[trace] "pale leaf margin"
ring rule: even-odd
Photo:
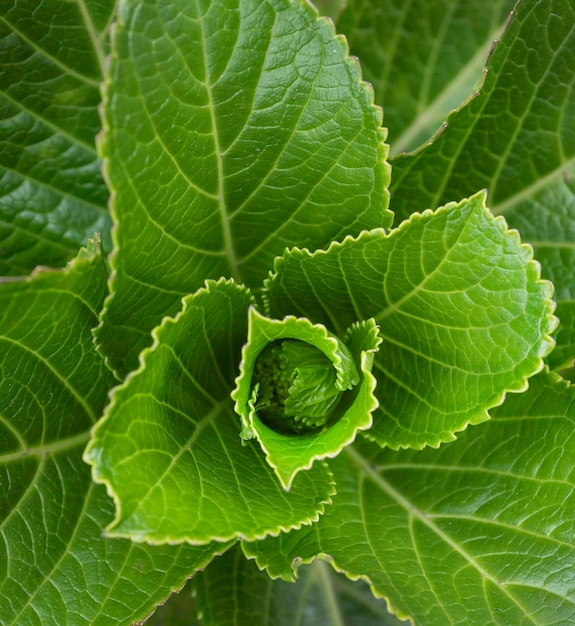
[[[295,314],[310,317],[307,313],[305,303],[301,304],[289,296],[284,298],[279,307],[275,306],[277,299],[273,292],[274,279],[280,274],[290,255],[295,254],[310,262],[313,258],[329,254],[351,244],[376,236],[389,241],[399,236],[415,222],[450,211],[455,211],[458,207],[472,202],[480,207],[478,215],[498,228],[502,236],[509,238],[514,242],[514,246],[523,257],[526,272],[529,281],[538,286],[544,300],[542,307],[545,311],[540,321],[540,334],[537,353],[526,358],[518,378],[480,407],[458,427],[448,429],[432,442],[427,441],[420,445],[405,444],[388,442],[377,436],[379,422],[383,419],[379,410],[374,413],[374,426],[363,435],[383,446],[388,446],[394,450],[404,448],[422,449],[427,446],[438,448],[442,444],[456,440],[455,433],[464,431],[468,425],[477,425],[490,419],[489,411],[503,403],[507,393],[522,393],[528,389],[528,379],[542,370],[544,366],[544,359],[553,349],[556,344],[552,334],[558,326],[559,320],[554,314],[556,305],[553,299],[554,286],[550,281],[541,278],[541,265],[534,257],[533,248],[529,243],[522,242],[518,230],[509,228],[504,216],[494,216],[487,205],[487,190],[482,190],[471,196],[457,202],[450,202],[436,209],[427,209],[422,212],[414,212],[396,228],[388,232],[381,229],[366,231],[357,236],[348,236],[340,242],[334,242],[326,249],[312,252],[305,248],[295,248],[285,251],[283,256],[276,259],[274,270],[264,284],[263,297],[267,314],[273,316]],[[313,321],[320,321],[339,332],[351,319],[340,320],[331,307],[322,302],[314,289],[314,294],[322,308],[322,317]],[[378,325],[380,312],[369,311],[365,317],[374,316]],[[377,379],[377,359],[373,370]],[[386,334],[383,329],[381,333],[385,345]],[[385,354],[381,350],[379,356]]]
[[[560,319],[554,315],[557,305],[553,298],[555,290],[554,284],[549,280],[542,278],[541,265],[535,258],[533,246],[529,243],[522,241],[520,232],[516,229],[509,227],[504,215],[493,215],[487,204],[488,190],[484,189],[469,197],[461,200],[448,203],[436,209],[427,209],[422,212],[415,212],[385,236],[392,237],[403,228],[407,228],[412,221],[421,219],[426,216],[450,210],[463,203],[478,198],[482,198],[482,207],[484,214],[496,224],[500,226],[504,236],[510,236],[516,243],[518,248],[526,252],[527,257],[526,272],[532,271],[535,277],[535,284],[539,286],[545,297],[545,304],[546,312],[541,325],[544,330],[541,335],[538,354],[531,368],[523,373],[521,377],[511,386],[503,390],[484,406],[484,410],[468,420],[461,428],[453,430],[448,438],[442,438],[435,444],[426,444],[433,448],[438,448],[443,444],[458,440],[456,434],[467,430],[468,426],[476,426],[491,419],[490,411],[504,404],[508,393],[525,393],[529,387],[529,379],[544,370],[546,366],[545,359],[553,350],[556,344],[553,334],[559,325]],[[369,431],[363,435],[368,439],[382,445]],[[395,450],[412,448],[408,445],[390,446]],[[506,30],[513,13],[507,19]],[[414,447],[414,449],[423,449],[426,445]],[[479,95],[479,91],[472,94],[471,98]],[[492,50],[496,46],[499,40],[495,40]],[[482,82],[487,71],[485,70]]]
[[[100,475],[97,468],[99,459],[93,455],[95,437],[99,426],[110,419],[110,411],[115,401],[114,396],[117,391],[128,386],[131,380],[143,372],[147,368],[146,359],[148,354],[154,352],[161,344],[160,331],[166,323],[176,324],[178,320],[185,312],[187,308],[187,300],[195,294],[181,298],[181,310],[174,316],[165,316],[157,326],[152,330],[151,335],[153,340],[151,345],[141,351],[138,357],[139,366],[127,374],[123,381],[119,378],[117,373],[113,372],[120,383],[111,389],[108,395],[109,401],[101,418],[93,426],[90,432],[90,439],[83,455],[83,461],[92,468],[92,479],[95,483],[104,485],[108,495],[114,502],[115,512],[114,518],[104,531],[104,535],[109,532],[111,537],[119,536],[112,531],[114,527],[122,517],[121,513],[122,509],[121,500],[113,488],[111,482]],[[244,292],[249,292],[248,288],[221,277],[218,281],[208,279],[198,292],[208,292],[211,285],[229,284],[232,282]],[[94,340],[98,352],[109,367],[105,353],[98,344],[96,336]],[[145,540],[151,545],[162,545],[162,543]],[[102,326],[102,321],[93,331],[93,333]],[[115,255],[117,251],[116,246],[110,256]],[[102,320],[104,309],[100,315],[100,320]],[[230,539],[222,539],[221,542],[226,542]],[[133,536],[129,536],[132,540],[136,540]],[[113,230],[117,227],[114,225]]]
[[[257,439],[270,465],[286,491],[290,490],[295,476],[299,471],[312,469],[313,462],[337,456],[343,448],[354,441],[358,432],[372,428],[372,413],[379,405],[374,394],[376,383],[372,370],[375,355],[382,341],[378,334],[379,330],[373,319],[355,323],[347,331],[342,342],[330,335],[324,326],[312,324],[307,318],[296,318],[288,315],[282,320],[268,319],[252,307],[249,312],[250,319],[247,342],[243,348],[239,374],[231,397],[235,402],[235,410],[242,423],[242,440]],[[329,422],[319,431],[294,436],[274,432],[259,419],[251,386],[253,371],[260,350],[272,340],[288,338],[302,340],[315,347],[331,360],[338,377],[338,381],[343,384],[339,391],[349,391],[356,385],[354,400],[333,423]],[[349,356],[354,372],[342,363],[341,345],[346,349],[348,342],[351,349]],[[346,386],[352,376],[358,376],[353,385]],[[258,346],[254,347],[254,333],[258,338]],[[255,332],[259,322],[265,326]]]
[[[193,546],[203,546],[211,542],[227,543],[239,539],[248,539],[254,541],[270,536],[274,537],[316,522],[331,503],[336,491],[333,475],[326,462],[319,461],[314,474],[305,473],[305,477],[311,486],[318,483],[319,479],[323,479],[323,494],[317,489],[316,500],[312,511],[284,523],[275,523],[271,526],[262,526],[262,530],[254,530],[248,538],[247,533],[237,530],[230,534],[195,537],[187,532],[178,537],[168,536],[161,538],[151,536],[148,530],[117,530],[118,525],[122,522],[123,510],[121,495],[114,490],[113,481],[103,476],[102,467],[107,468],[102,462],[102,447],[99,442],[99,428],[113,417],[113,410],[116,404],[115,394],[129,386],[131,380],[144,372],[148,368],[147,357],[163,344],[161,333],[167,324],[176,325],[181,317],[185,315],[188,309],[188,302],[193,302],[195,296],[209,294],[212,289],[224,288],[233,286],[253,303],[254,298],[249,288],[244,285],[238,285],[234,280],[222,277],[218,281],[207,279],[204,287],[182,299],[182,310],[174,317],[166,316],[152,332],[153,342],[151,346],[143,350],[139,356],[140,365],[137,369],[129,373],[124,381],[110,391],[108,404],[101,419],[91,428],[91,438],[84,452],[83,459],[92,469],[92,478],[95,483],[104,485],[115,506],[115,516],[104,531],[104,536],[112,538],[128,538],[135,542],[156,545],[187,543]],[[242,449],[240,436],[241,424],[239,416],[235,414],[229,393],[234,383],[230,380],[230,388],[223,395],[219,406],[221,410],[228,402],[230,415],[237,418],[237,448]],[[269,469],[271,478],[271,470],[262,456],[262,465]],[[278,481],[278,491],[283,492]],[[246,328],[247,326],[247,307],[246,309]],[[257,454],[261,453],[258,446]]]

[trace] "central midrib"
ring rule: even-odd
[[[226,208],[224,182],[224,172],[223,161],[218,131],[214,101],[211,85],[209,69],[207,59],[207,53],[206,40],[204,36],[205,29],[203,24],[204,18],[200,15],[199,19],[202,33],[202,46],[204,66],[205,86],[207,97],[216,157],[218,182],[217,199],[223,233],[225,253],[230,265],[231,275],[238,283],[242,283],[241,275],[233,242],[230,224]]]

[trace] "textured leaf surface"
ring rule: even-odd
[[[278,580],[272,581],[266,573],[259,570],[253,561],[247,561],[238,546],[211,563],[206,571],[196,576],[192,582],[203,626],[310,626],[326,625],[335,626],[397,626],[402,623],[387,613],[383,600],[376,600],[365,583],[353,582],[336,573],[324,562],[316,561],[309,567],[300,568],[298,582],[293,584]]]
[[[253,287],[266,276],[274,257],[290,245],[322,246],[347,234],[391,223],[386,188],[389,178],[380,110],[372,105],[373,94],[359,79],[358,64],[348,58],[344,41],[336,37],[328,21],[318,19],[309,5],[300,1],[271,0],[164,2],[121,3],[110,74],[105,96],[105,134],[101,145],[109,181],[115,193],[113,208],[117,221],[114,290],[99,337],[116,367],[124,373],[135,366],[137,353],[149,342],[149,333],[165,313],[175,314],[181,297],[197,290],[206,278],[232,277]]]
[[[4,280],[0,285],[0,545],[0,620],[4,625],[70,624],[87,626],[130,623],[145,616],[198,568],[204,566],[222,546],[212,545],[201,548],[137,546],[128,541],[102,539],[102,529],[112,518],[113,505],[102,488],[91,483],[90,468],[82,462],[82,451],[89,437],[89,430],[104,407],[113,379],[94,349],[90,330],[95,324],[105,293],[107,273],[97,247],[91,244],[66,270],[44,270],[25,280]]]
[[[374,86],[376,102],[384,107],[385,121],[390,133],[389,139],[392,154],[414,149],[432,136],[441,126],[449,111],[459,106],[469,95],[481,76],[492,41],[501,33],[516,0],[415,0],[408,2],[401,0],[349,0],[337,21],[337,30],[346,36],[352,53],[358,56],[366,79]]]
[[[56,0],[27,1],[0,0],[0,275],[26,274],[38,264],[61,266],[97,231],[101,232],[108,248],[110,220],[106,207],[108,194],[102,178],[94,141],[101,127],[97,109],[100,100],[99,87],[108,28],[114,4],[113,0],[97,2],[60,2]]]
[[[223,541],[237,537],[254,538],[300,526],[318,517],[333,492],[331,476],[324,465],[318,464],[311,470],[298,475],[289,494],[284,491],[255,441],[243,446],[240,438],[241,420],[234,414],[230,393],[239,364],[241,348],[247,337],[247,315],[251,297],[246,288],[221,280],[184,299],[184,310],[175,319],[169,318],[154,332],[155,345],[144,352],[140,369],[115,391],[105,416],[96,429],[85,456],[94,466],[94,478],[108,486],[117,503],[117,516],[107,534],[156,543],[184,541],[202,545],[213,539]]]
[[[575,389],[545,373],[533,379],[528,393],[510,396],[503,406],[494,411],[493,420],[479,428],[465,431],[456,442],[435,450],[391,452],[353,446],[331,463],[338,485],[338,494],[329,510],[314,527],[245,546],[275,576],[293,577],[291,566],[321,553],[333,559],[334,566],[353,576],[366,575],[377,593],[386,596],[397,614],[411,616],[418,625],[475,624],[564,626],[575,621],[575,473]]]
[[[270,320],[251,308],[249,316],[248,340],[243,350],[239,376],[231,396],[235,401],[235,409],[242,422],[242,438],[249,440],[256,437],[266,455],[266,459],[275,472],[284,487],[289,490],[296,473],[303,469],[309,469],[316,460],[336,456],[344,446],[352,442],[358,431],[368,429],[372,424],[371,414],[378,404],[374,395],[375,379],[371,373],[374,355],[381,341],[374,320],[352,326],[344,337],[345,343],[330,335],[322,325],[313,325],[306,319],[287,317],[282,320]],[[339,398],[332,415],[320,413],[323,428],[297,433],[279,432],[260,420],[257,393],[252,393],[254,366],[262,349],[281,338],[297,339],[308,346],[313,345],[317,354],[323,357],[333,377],[329,382],[335,389]],[[268,377],[279,377],[280,371],[265,372]],[[280,426],[289,418],[283,415],[277,421]],[[310,396],[316,398],[319,392],[314,388]]]
[[[449,116],[447,128],[432,144],[416,154],[395,159],[392,192],[392,207],[401,220],[413,211],[436,207],[451,199],[467,196],[482,188],[489,189],[489,204],[494,213],[504,215],[510,226],[520,229],[523,238],[533,244],[536,256],[542,263],[544,277],[554,280],[557,292],[558,315],[562,322],[557,337],[558,347],[549,358],[553,366],[560,367],[575,357],[575,315],[574,311],[575,275],[571,270],[575,263],[575,200],[573,182],[575,174],[575,101],[575,6],[568,0],[542,0],[537,2],[521,1],[502,39],[491,54],[485,81],[480,93],[458,112]]]
[[[376,392],[381,407],[374,413],[374,426],[367,434],[383,445],[420,448],[454,439],[453,433],[488,418],[486,410],[500,403],[506,390],[524,390],[527,377],[542,368],[542,358],[553,345],[547,334],[554,329],[550,285],[539,280],[539,266],[533,262],[530,249],[521,245],[517,233],[508,231],[503,219],[496,219],[486,210],[482,193],[458,204],[452,203],[432,213],[416,214],[388,236],[377,230],[314,253],[292,250],[276,263],[276,273],[267,283],[267,296],[272,316],[300,315],[327,326],[337,333],[354,319],[376,318],[383,341],[375,359],[374,373],[378,381]]]

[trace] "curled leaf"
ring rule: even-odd
[[[522,243],[517,232],[509,229],[503,217],[495,217],[486,206],[485,192],[479,192],[470,198],[413,216],[389,233],[377,229],[314,252],[296,249],[287,251],[276,261],[275,272],[266,283],[263,295],[272,316],[296,315],[326,324],[338,332],[356,320],[375,318],[386,348],[376,354],[374,369],[378,382],[376,391],[380,406],[374,414],[374,423],[367,436],[381,445],[396,449],[407,447],[419,449],[452,441],[456,433],[490,418],[488,411],[502,402],[507,392],[525,391],[528,378],[540,370],[554,343],[550,335],[556,328],[552,285],[541,279],[540,268],[530,247]]]
[[[154,332],[154,345],[142,353],[140,368],[132,374],[113,392],[104,416],[94,429],[84,458],[92,467],[94,481],[105,484],[116,505],[116,517],[106,530],[108,537],[127,537],[134,541],[161,544],[186,542],[199,547],[213,542],[223,543],[240,538],[254,540],[295,529],[316,521],[331,501],[334,489],[331,473],[325,464],[318,463],[312,470],[297,477],[289,494],[282,488],[257,445],[242,446],[237,436],[237,420],[229,397],[247,334],[247,313],[252,300],[251,291],[231,280],[206,281],[206,287],[184,298],[182,311],[174,318],[167,317]]]
[[[379,406],[374,394],[375,380],[371,373],[374,355],[381,341],[375,321],[371,319],[354,325],[346,332],[343,341],[328,332],[322,324],[313,325],[308,319],[289,316],[281,320],[267,318],[251,307],[249,314],[248,341],[243,350],[241,367],[232,396],[242,424],[241,436],[245,441],[256,437],[284,488],[289,491],[294,477],[301,469],[309,469],[315,460],[337,455],[342,448],[353,441],[357,432],[372,427],[372,412]]]

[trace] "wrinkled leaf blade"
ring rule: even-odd
[[[65,3],[48,0],[38,3],[2,0],[0,8],[0,275],[25,275],[37,265],[63,266],[98,230],[103,234],[105,247],[109,248],[110,217],[106,208],[108,193],[100,172],[100,161],[96,153],[95,138],[101,127],[97,108],[100,102],[99,88],[108,24],[114,3],[107,0],[91,7],[82,2]]]
[[[109,389],[114,380],[93,347],[91,329],[96,324],[106,289],[107,272],[97,244],[91,244],[64,270],[41,270],[25,280],[4,279],[0,284],[0,346],[2,375],[0,385],[0,586],[1,623],[8,625],[64,623],[82,625],[129,624],[146,616],[197,569],[206,565],[222,545],[150,548],[122,540],[113,541],[102,538],[102,528],[113,518],[113,504],[102,487],[92,484],[89,467],[82,461],[82,452],[88,440],[90,428],[103,410]]]
[[[108,82],[104,99],[104,133],[101,145],[109,183],[114,192],[113,211],[117,221],[116,252],[112,259],[115,275],[99,339],[113,364],[123,374],[135,367],[137,353],[150,342],[149,334],[165,314],[176,314],[180,298],[200,288],[206,278],[232,277],[253,287],[266,276],[274,257],[291,244],[319,247],[353,232],[391,224],[386,188],[389,178],[380,110],[373,105],[373,92],[361,82],[358,65],[348,57],[345,41],[334,35],[333,27],[306,3],[259,0],[171,3],[148,0],[140,3],[121,3]]]
[[[574,464],[575,388],[545,373],[533,378],[528,393],[510,396],[488,424],[461,434],[458,441],[437,450],[391,452],[356,446],[331,463],[338,485],[338,495],[330,509],[313,528],[243,546],[272,575],[293,579],[293,563],[305,562],[321,553],[332,559],[335,568],[353,576],[366,576],[376,593],[385,596],[398,615],[411,618],[423,626],[451,624],[568,624],[575,620],[575,533]]]
[[[373,85],[377,103],[384,106],[385,122],[390,132],[389,139],[392,155],[416,148],[438,131],[449,112],[459,106],[466,100],[481,77],[492,41],[501,33],[516,0],[447,0],[400,2],[396,0],[350,0],[336,20],[337,30],[346,36],[352,53],[360,59],[365,78]]]
[[[400,220],[406,218],[415,210],[437,207],[447,201],[473,193],[481,188],[488,188],[490,206],[495,214],[504,215],[510,226],[519,229],[523,238],[533,244],[545,277],[555,281],[559,317],[563,322],[557,335],[558,349],[550,355],[549,362],[553,368],[565,367],[575,356],[575,316],[573,306],[575,275],[571,270],[574,265],[575,204],[573,186],[575,171],[575,92],[572,87],[575,76],[575,7],[567,0],[544,0],[519,3],[506,31],[490,56],[484,83],[479,94],[460,110],[449,116],[446,129],[426,148],[411,155],[396,157],[393,162],[392,207]]]
[[[488,418],[487,410],[501,403],[506,391],[523,391],[527,378],[541,369],[542,359],[554,345],[548,335],[555,327],[550,284],[540,280],[538,264],[533,261],[530,248],[522,245],[516,232],[508,230],[503,220],[494,218],[485,207],[484,193],[458,203],[452,203],[433,212],[414,215],[389,235],[375,230],[313,254],[295,249],[284,254],[276,263],[276,273],[267,281],[265,295],[272,316],[291,314],[308,317],[337,333],[354,319],[376,318],[383,341],[375,358],[376,393],[380,406],[374,414],[374,424],[367,436],[391,448],[433,446],[454,439],[454,433]]]
[[[155,543],[187,541],[199,545],[215,540],[224,541],[240,537],[254,539],[294,528],[318,519],[333,492],[332,477],[324,464],[316,464],[312,470],[300,473],[289,492],[284,491],[256,441],[242,446],[240,418],[234,413],[230,394],[239,365],[241,349],[247,337],[248,309],[253,299],[247,288],[223,279],[217,282],[209,281],[206,287],[184,299],[184,308],[176,318],[167,318],[154,332],[155,344],[142,353],[140,369],[129,376],[124,384],[116,389],[104,417],[95,430],[85,458],[92,464],[95,481],[105,484],[117,502],[117,517],[107,530],[108,535]]]

